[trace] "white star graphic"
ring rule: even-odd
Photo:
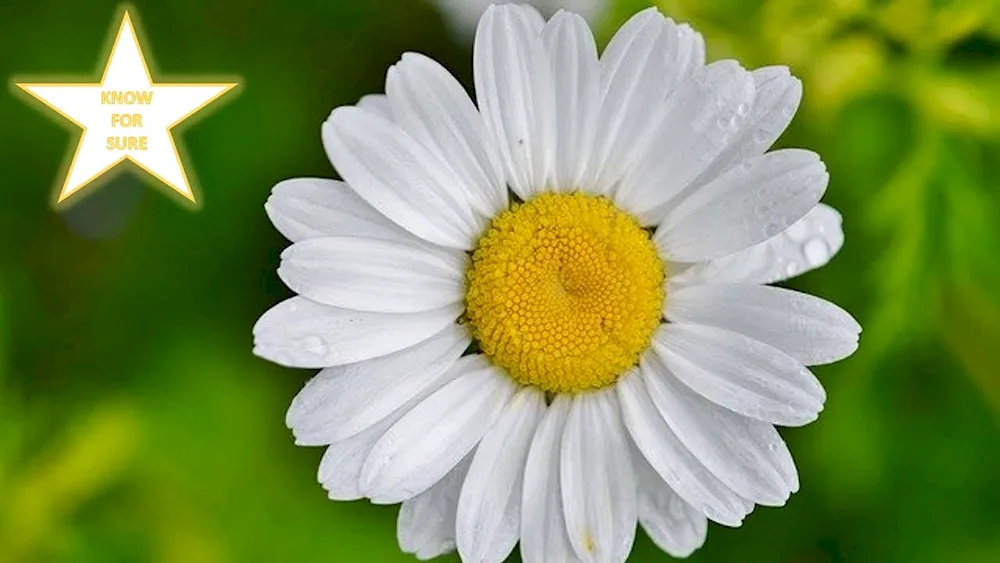
[[[127,158],[189,200],[194,201],[194,196],[171,133],[172,128],[235,86],[231,83],[222,84],[154,83],[151,78],[129,16],[126,11],[100,84],[40,84],[18,83],[21,88],[82,128],[83,132],[58,198],[61,202]]]

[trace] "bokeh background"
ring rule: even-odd
[[[332,108],[381,89],[385,70],[407,49],[428,53],[471,85],[471,27],[483,2],[391,0],[178,0],[136,2],[134,15],[156,78],[240,75],[243,87],[179,134],[200,189],[201,209],[193,211],[157,190],[144,175],[125,172],[65,210],[49,205],[77,134],[44,108],[10,92],[0,96],[0,530],[0,562],[407,562],[395,545],[395,508],[328,501],[314,477],[322,450],[295,447],[282,421],[286,406],[311,372],[279,368],[251,356],[251,326],[263,311],[287,295],[274,273],[284,242],[268,223],[262,206],[273,184],[289,176],[333,176],[320,143],[319,126]],[[783,509],[758,508],[737,531],[711,525],[707,545],[690,559],[696,562],[818,562],[996,563],[1000,555],[1000,2],[988,0],[663,0],[659,8],[705,33],[710,59],[737,57],[747,65],[786,64],[805,82],[805,104],[783,143],[821,152],[833,174],[826,200],[844,213],[847,243],[831,265],[787,283],[830,299],[850,309],[865,327],[859,353],[844,362],[815,370],[830,392],[826,411],[816,424],[784,432],[800,468],[802,489]],[[115,1],[0,1],[0,77],[98,78],[119,20]],[[589,15],[603,44],[625,18],[648,4],[630,0],[576,2]],[[641,534],[630,561],[670,561]]]

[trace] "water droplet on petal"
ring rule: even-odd
[[[749,111],[749,105],[745,103],[740,103],[737,108],[737,111],[738,115],[743,116],[747,115]]]
[[[314,354],[318,356],[324,356],[328,354],[329,348],[324,339],[317,335],[309,335],[302,339],[302,345],[305,350],[311,354]]]
[[[795,242],[802,242],[809,234],[809,228],[806,221],[798,221],[790,226],[785,232],[789,239]]]
[[[757,129],[753,134],[753,143],[760,145],[765,143],[770,139],[766,131],[762,129]]]
[[[803,248],[803,252],[810,266],[815,267],[819,266],[829,259],[830,255],[830,250],[825,240],[818,238],[807,241]]]
[[[789,262],[785,268],[785,274],[789,276],[793,276],[797,274],[800,269],[798,264],[794,262]]]

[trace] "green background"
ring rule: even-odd
[[[213,1],[136,2],[134,16],[156,79],[239,76],[242,85],[179,134],[200,189],[200,210],[186,208],[139,173],[124,172],[66,209],[52,209],[51,199],[78,134],[43,107],[11,91],[0,97],[0,510],[0,562],[257,561],[375,562],[414,561],[395,547],[395,508],[328,501],[314,477],[322,450],[295,447],[283,423],[284,408],[311,372],[278,368],[252,356],[250,328],[261,312],[287,295],[274,273],[284,241],[270,225],[261,207],[274,183],[289,176],[333,176],[320,142],[319,126],[332,108],[380,90],[385,71],[406,49],[428,53],[471,85],[471,38],[451,29],[430,4],[399,0]],[[847,245],[830,265],[787,284],[826,297],[849,309],[865,327],[859,352],[844,362],[815,370],[830,392],[826,410],[816,424],[784,432],[800,468],[802,490],[782,509],[758,508],[740,530],[711,525],[707,544],[691,561],[784,562],[1000,562],[1000,77],[1000,2],[984,0],[771,0],[762,2],[671,0],[660,8],[705,33],[710,58],[739,57],[746,65],[787,64],[805,81],[805,104],[783,143],[821,152],[833,177],[825,200],[844,212]],[[0,3],[0,77],[95,79],[102,69],[119,15],[115,2],[36,0]],[[643,2],[617,1],[597,24],[600,42]],[[640,534],[631,562],[670,561]]]

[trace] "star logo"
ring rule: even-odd
[[[100,83],[95,84],[35,83],[15,83],[18,87],[83,129],[82,133],[57,201],[61,203],[123,161],[129,160],[190,201],[195,203],[195,197],[171,132],[174,127],[234,87],[236,83],[153,83],[130,17],[126,10]]]

